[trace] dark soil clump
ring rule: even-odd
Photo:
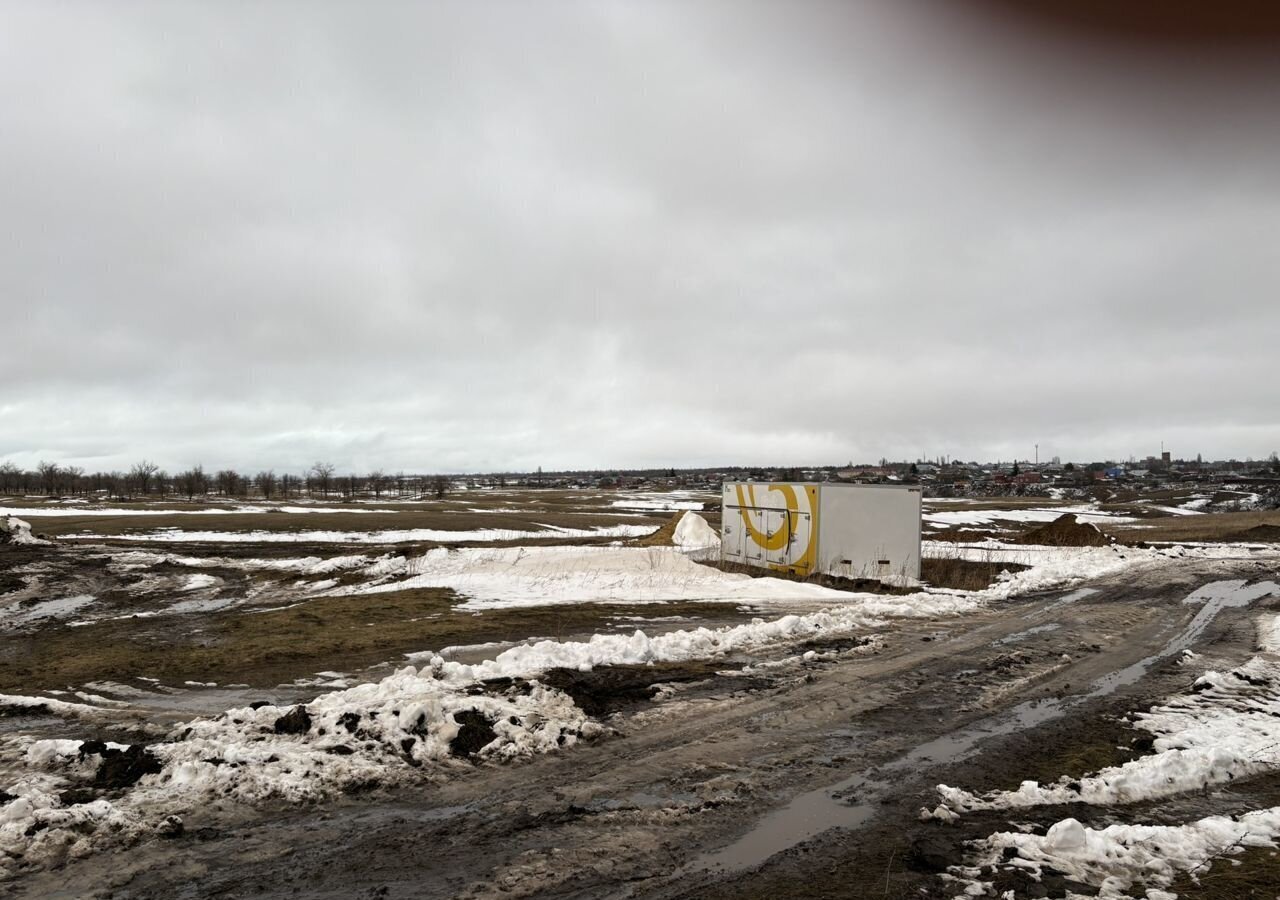
[[[458,733],[450,742],[450,752],[455,756],[469,759],[498,737],[492,726],[493,720],[476,710],[466,710],[454,714],[454,718],[461,728]]]
[[[86,741],[80,745],[81,756],[97,755],[102,758],[92,783],[95,788],[107,790],[128,788],[135,785],[144,775],[161,773],[163,767],[159,760],[143,745],[131,745],[123,750],[109,747],[102,741]]]
[[[1078,522],[1075,515],[1068,513],[1048,524],[1025,533],[1017,539],[1017,543],[1047,546],[1074,547],[1096,547],[1107,546],[1112,542],[1097,527],[1091,524]]]
[[[565,668],[550,669],[539,678],[542,682],[567,694],[588,716],[603,717],[626,708],[650,701],[653,697],[656,685],[664,683],[685,683],[713,678],[719,670],[741,668],[737,665],[714,661],[700,661],[689,663],[672,663],[652,665],[626,665],[599,667],[587,672]]]
[[[287,713],[276,720],[273,727],[276,734],[305,734],[311,729],[312,720],[305,706],[298,706],[293,708]]]

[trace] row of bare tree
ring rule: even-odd
[[[24,470],[9,462],[0,463],[0,494],[42,494],[46,496],[81,496],[96,495],[118,498],[177,497],[193,500],[213,495],[234,498],[286,499],[292,497],[341,497],[348,500],[370,496],[377,499],[387,496],[402,498],[429,496],[444,498],[452,482],[443,475],[425,476],[388,473],[378,470],[362,475],[352,474],[338,475],[332,463],[319,461],[301,475],[265,470],[252,474],[226,469],[208,473],[199,465],[171,475],[151,461],[143,460],[124,472],[118,471],[87,473],[80,467],[41,461],[34,470]]]

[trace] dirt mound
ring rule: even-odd
[[[1230,540],[1248,542],[1280,542],[1280,526],[1269,524],[1262,524],[1241,531],[1231,535]]]
[[[670,519],[655,532],[633,541],[632,546],[648,547],[653,546],[675,546],[674,538],[676,529],[682,517],[680,514],[673,514]]]
[[[1075,515],[1068,513],[1048,524],[1025,533],[1017,539],[1017,543],[1047,546],[1072,547],[1093,547],[1108,546],[1112,541],[1092,524],[1078,522]]]

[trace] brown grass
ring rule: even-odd
[[[271,686],[326,669],[351,671],[398,658],[404,653],[464,644],[523,639],[530,636],[564,637],[607,629],[610,622],[622,616],[658,617],[683,615],[704,620],[740,620],[745,616],[731,603],[580,604],[495,610],[480,614],[454,609],[457,597],[448,589],[419,589],[351,597],[324,598],[259,614],[238,610],[201,617],[175,616],[101,621],[78,627],[45,628],[35,635],[17,635],[0,639],[0,693],[58,689],[100,679],[128,681],[142,675],[175,684],[186,680]]]
[[[922,559],[921,580],[936,588],[977,591],[985,589],[994,583],[1003,571],[1016,572],[1028,568],[1028,566],[993,560],[971,560],[953,554],[940,557],[927,557]]]
[[[1128,543],[1147,541],[1201,541],[1205,542],[1251,540],[1241,533],[1257,526],[1268,525],[1280,527],[1280,510],[1272,510],[1166,517],[1144,520],[1140,528],[1133,525],[1108,525],[1109,530],[1119,539]]]

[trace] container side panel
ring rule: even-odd
[[[824,485],[821,497],[821,557],[818,561],[819,571],[850,577],[871,577],[884,578],[905,576],[918,580],[920,572],[921,491],[917,488],[883,487],[871,485]]]

